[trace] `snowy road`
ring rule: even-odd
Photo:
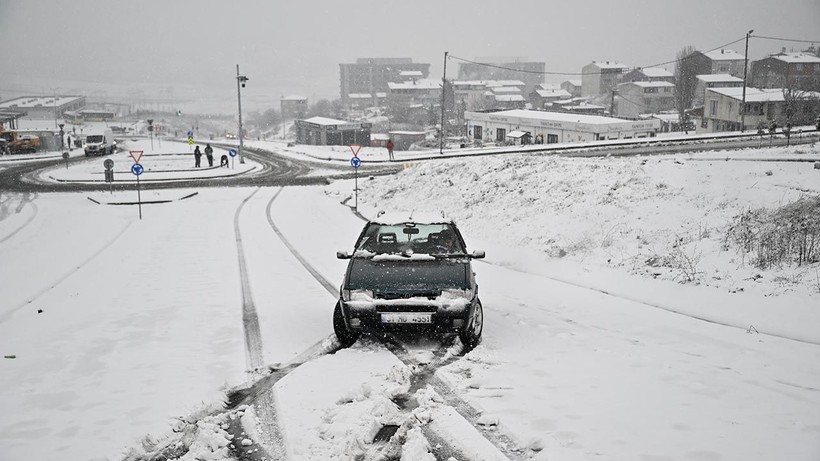
[[[332,333],[330,317],[335,299],[284,244],[275,230],[331,285],[340,282],[345,263],[334,258],[336,250],[349,250],[363,223],[321,187],[206,189],[193,198],[145,208],[142,222],[133,207],[97,206],[81,194],[1,195],[0,234],[0,349],[5,357],[0,375],[0,459],[93,459],[111,457],[149,432],[162,439],[175,419],[222,402],[226,388],[244,383],[250,375],[243,330],[243,297],[237,239],[241,236],[248,288],[258,320],[261,363],[269,365],[297,360],[305,350],[316,350]],[[455,391],[452,396],[413,386],[411,369],[377,342],[364,340],[352,348],[306,362],[279,380],[272,390],[284,448],[291,459],[325,459],[368,452],[374,435],[385,425],[400,425],[411,413],[419,422],[406,428],[406,453],[425,454],[424,437],[458,445],[459,438],[479,446],[498,433],[513,442],[519,459],[815,459],[820,450],[820,371],[820,347],[706,322],[585,288],[601,281],[576,277],[574,285],[558,282],[533,271],[508,269],[498,244],[475,239],[465,232],[470,249],[488,249],[487,264],[476,265],[487,320],[483,344],[465,356],[448,361],[431,376]],[[427,363],[441,353],[436,342],[410,342],[408,356],[417,363]],[[480,413],[469,423],[449,410],[455,397]],[[661,282],[646,281],[644,297],[659,297]],[[461,450],[462,459],[486,456]]]

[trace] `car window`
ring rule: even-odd
[[[464,248],[455,228],[449,224],[422,224],[414,223],[387,225],[370,223],[355,249],[380,254],[404,253],[409,252],[427,254],[456,254],[465,253]]]

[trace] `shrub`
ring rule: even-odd
[[[749,210],[736,216],[726,235],[726,242],[736,244],[742,253],[753,255],[752,263],[759,268],[764,269],[774,266],[795,263],[799,266],[820,261],[820,196],[804,197],[774,210],[762,209]]]

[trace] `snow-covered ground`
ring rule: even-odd
[[[819,159],[816,147],[801,147],[660,157],[579,159],[526,155],[417,162],[395,176],[359,181],[359,205],[365,216],[382,209],[445,210],[456,218],[470,249],[487,250],[487,259],[475,265],[486,318],[483,343],[463,357],[451,357],[434,374],[454,395],[441,395],[431,387],[410,390],[414,369],[366,338],[351,348],[304,363],[274,385],[274,403],[289,459],[346,459],[374,451],[373,437],[383,425],[399,425],[404,459],[428,459],[429,437],[437,437],[460,449],[457,459],[492,459],[498,453],[446,403],[454,396],[481,412],[477,424],[485,434],[500,434],[514,441],[521,459],[817,460],[820,456],[820,290],[817,264],[760,271],[722,239],[732,218],[750,207],[774,207],[820,191],[820,172],[809,162],[748,162],[750,158]],[[0,363],[0,459],[116,459],[146,450],[147,441],[172,439],[183,418],[221,406],[225,390],[257,376],[246,371],[238,245],[240,240],[260,327],[264,363],[285,363],[331,336],[332,295],[306,271],[273,230],[271,221],[293,247],[328,281],[339,284],[345,264],[335,258],[335,250],[349,250],[362,224],[342,202],[352,194],[352,181],[339,181],[324,187],[161,190],[149,193],[170,203],[144,206],[142,221],[133,207],[96,204],[85,194],[0,194],[0,351],[5,358]],[[226,448],[225,416],[200,421],[200,442],[185,459],[204,459]],[[439,342],[423,341],[407,344],[416,363],[437,361]],[[694,281],[683,283],[683,268],[655,263],[681,253],[695,263]],[[254,428],[254,410],[243,412],[253,443],[265,444],[265,427]],[[395,402],[412,392],[418,407],[407,408]]]

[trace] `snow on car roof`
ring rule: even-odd
[[[370,222],[374,223],[387,225],[398,224],[409,222],[420,223],[453,223],[452,218],[446,216],[443,212],[425,211],[410,211],[408,212],[388,212],[376,217],[370,219]]]

